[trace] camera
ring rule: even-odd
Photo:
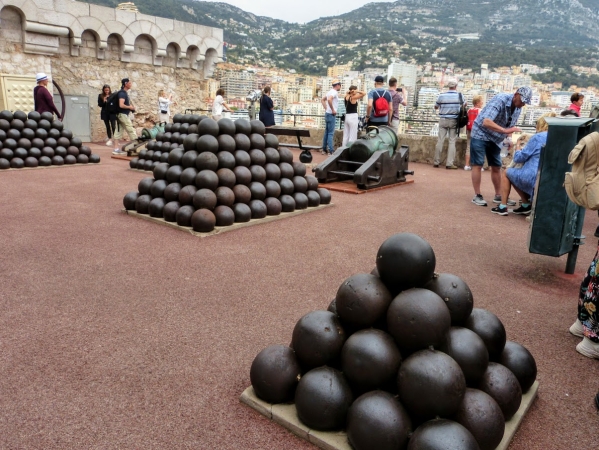
[[[399,90],[399,92],[403,92],[403,88],[399,88],[398,92]]]

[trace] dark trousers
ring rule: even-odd
[[[109,119],[105,119],[104,121],[106,128],[107,132],[107,136],[110,140],[112,138],[113,134],[116,130],[116,116],[112,115],[111,115]]]

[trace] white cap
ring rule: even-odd
[[[42,72],[43,73],[38,73],[36,76],[36,82],[40,83],[39,82],[47,79],[48,78],[46,74]]]

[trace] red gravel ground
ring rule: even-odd
[[[577,290],[583,274],[595,252],[593,233],[598,221],[596,214],[588,212],[584,233],[590,238],[580,251],[575,276],[562,276],[566,260],[529,254],[526,245],[528,223],[520,216],[498,217],[490,209],[473,205],[469,171],[450,171],[413,163],[415,184],[362,195],[333,193],[333,208],[202,239],[120,213],[123,197],[146,175],[127,170],[128,162],[111,159],[108,147],[93,146],[102,155],[102,164],[58,169],[0,172],[0,311],[0,449],[307,449],[313,447],[239,402],[239,395],[249,384],[249,368],[257,352],[273,343],[289,344],[294,323],[310,310],[325,309],[343,280],[354,273],[371,271],[379,245],[392,233],[410,231],[427,238],[436,252],[438,272],[451,272],[465,279],[474,293],[475,306],[487,308],[501,317],[509,338],[525,345],[535,356],[539,370],[540,394],[512,443],[511,450],[597,448],[598,416],[591,401],[599,386],[599,361],[587,359],[574,351],[578,340],[567,332],[576,315]],[[483,173],[483,193],[488,200],[493,196],[489,173]]]

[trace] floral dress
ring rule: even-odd
[[[578,318],[583,326],[584,336],[596,343],[599,343],[599,316],[598,312],[599,306],[599,246],[597,252],[581,284],[579,296],[578,309]]]

